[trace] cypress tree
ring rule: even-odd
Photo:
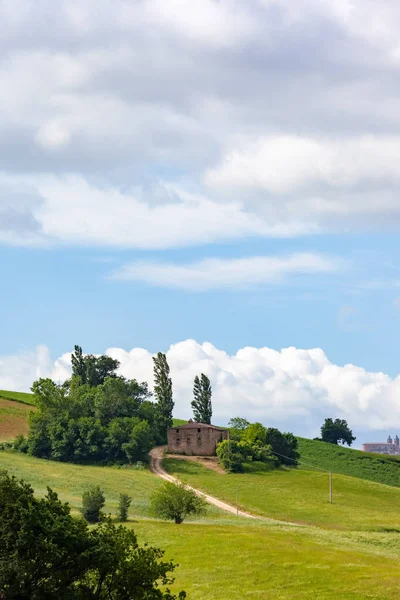
[[[195,421],[200,423],[211,424],[212,412],[212,401],[211,403],[212,390],[209,378],[204,374],[202,373],[200,378],[196,375],[194,382],[193,394],[194,398],[191,404]]]
[[[157,400],[156,417],[156,421],[159,434],[162,441],[166,441],[168,428],[172,427],[172,416],[174,405],[173,398],[172,383],[169,366],[165,354],[159,352],[156,357],[153,357],[154,377],[154,394]]]

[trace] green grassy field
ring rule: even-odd
[[[37,495],[44,495],[49,487],[58,493],[61,500],[68,502],[74,510],[78,511],[81,505],[82,492],[90,485],[99,485],[104,491],[106,498],[105,512],[115,515],[120,493],[127,493],[132,498],[132,502],[129,513],[132,518],[140,517],[149,518],[149,512],[150,496],[163,482],[146,468],[140,469],[76,465],[40,459],[17,453],[0,451],[0,469],[4,469],[18,478],[22,478],[31,484]],[[228,521],[232,517],[215,508],[210,507],[207,514],[207,520]]]
[[[241,600],[245,599],[312,600],[362,600],[371,599],[387,600],[398,593],[400,577],[399,544],[395,534],[381,534],[381,543],[363,544],[350,537],[346,538],[334,532],[327,532],[306,528],[293,528],[250,524],[233,526],[209,524],[201,525],[185,524],[178,526],[168,523],[141,522],[133,525],[140,542],[148,542],[166,549],[166,557],[174,559],[180,566],[175,573],[176,579],[175,590],[186,589],[189,600]]]
[[[385,528],[400,529],[400,489],[368,481],[340,475],[333,475],[333,504],[329,504],[329,474],[299,469],[282,469],[241,474],[228,474],[222,475],[193,462],[165,458],[164,463],[166,470],[197,488],[220,498],[231,504],[235,503],[236,489],[238,487],[239,507],[255,514],[273,518],[332,529],[381,531]],[[262,469],[263,464],[257,468]]]
[[[30,405],[34,405],[34,398],[33,394],[29,393],[0,390],[0,398],[1,398]]]
[[[42,460],[11,452],[0,452],[0,467],[31,483],[38,495],[45,495],[47,484],[59,493],[61,499],[70,503],[76,513],[81,505],[81,495],[88,484],[99,484],[107,496],[106,512],[115,513],[119,493],[128,493],[133,499],[128,526],[135,529],[140,542],[147,542],[166,549],[166,559],[173,559],[180,565],[176,572],[176,590],[185,589],[188,593],[188,600],[295,599],[338,600],[388,599],[397,593],[400,579],[400,528],[396,514],[400,490],[361,480],[349,507],[347,494],[341,497],[346,502],[344,511],[342,504],[328,506],[326,495],[321,500],[326,506],[320,507],[310,493],[304,498],[294,495],[289,502],[290,492],[297,488],[305,494],[313,481],[308,478],[320,474],[299,470],[239,475],[219,475],[190,462],[167,460],[170,470],[178,471],[187,480],[197,481],[221,497],[232,501],[238,483],[240,503],[247,508],[266,513],[274,512],[276,516],[307,516],[307,522],[321,524],[328,528],[283,526],[240,518],[210,508],[206,516],[178,525],[152,520],[149,516],[149,501],[151,493],[163,482],[147,470],[120,469],[105,467],[81,466]],[[351,478],[338,476],[339,480],[346,482]],[[289,479],[294,473],[297,483]],[[262,503],[268,497],[268,506]]]
[[[364,479],[388,485],[400,487],[400,459],[396,457],[368,453],[318,441],[302,438],[297,438],[299,443],[300,461],[300,465],[304,464],[307,469],[310,464],[318,468],[340,474]]]

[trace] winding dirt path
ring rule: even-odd
[[[239,516],[256,520],[261,520],[265,522],[269,522],[275,524],[281,524],[286,525],[299,526],[299,524],[293,523],[255,515],[244,511],[238,510],[234,507],[212,496],[190,486],[186,486],[199,496],[204,498],[208,503],[217,507],[225,511]],[[151,449],[150,453],[150,470],[155,474],[165,480],[174,483],[179,482],[179,479],[166,472],[162,465],[162,460],[166,446],[162,446]]]

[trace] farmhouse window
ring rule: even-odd
[[[187,443],[190,443],[191,439],[190,437],[187,437]]]
[[[201,431],[199,427],[197,431],[198,431],[199,434]]]
[[[179,433],[179,429],[176,429],[176,433]]]

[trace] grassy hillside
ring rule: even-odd
[[[315,467],[336,473],[368,480],[388,485],[400,487],[400,462],[399,458],[388,456],[368,453],[318,441],[301,438],[297,438],[299,442],[299,450],[301,457],[300,464],[309,469],[311,464]]]
[[[34,398],[33,394],[29,393],[0,390],[0,398],[9,400],[21,403],[30,405],[34,405]]]
[[[163,463],[168,471],[201,490],[208,492],[234,505],[237,487],[240,507],[259,515],[332,529],[353,530],[369,530],[400,529],[400,489],[341,475],[333,475],[333,504],[329,504],[329,475],[324,473],[297,469],[262,470],[243,474],[219,474],[193,462],[166,458]]]
[[[58,493],[61,500],[68,502],[74,510],[78,510],[81,505],[82,492],[91,484],[100,485],[106,496],[106,502],[105,511],[115,515],[120,493],[128,493],[132,499],[132,504],[129,512],[132,517],[149,517],[149,511],[150,495],[164,482],[146,469],[136,469],[79,465],[44,460],[17,453],[0,451],[0,468],[5,469],[11,474],[24,479],[32,485],[38,495],[45,495],[48,486]],[[207,519],[225,519],[230,517],[217,509],[209,508]]]
[[[268,600],[337,600],[341,598],[348,600],[387,600],[397,594],[400,577],[400,552],[398,534],[381,534],[380,544],[371,542],[364,545],[358,541],[333,532],[323,532],[306,528],[279,528],[275,526],[256,525],[250,524],[234,526],[208,524],[203,526],[192,524],[175,525],[166,523],[156,523],[149,521],[133,525],[141,543],[146,541],[166,549],[166,559],[173,558],[180,565],[175,572],[176,582],[174,590],[185,589],[191,600],[241,600],[245,598]]]
[[[28,420],[28,415],[33,409],[33,407],[28,405],[0,398],[0,442],[10,441],[20,434],[27,434],[29,429]]]
[[[175,573],[177,590],[184,588],[192,600],[240,600],[244,598],[288,600],[336,600],[341,597],[347,600],[386,599],[396,595],[400,578],[400,536],[396,531],[388,532],[382,529],[394,529],[396,507],[400,494],[400,490],[359,480],[360,487],[357,498],[362,515],[376,531],[351,531],[356,510],[347,508],[347,530],[336,531],[314,528],[270,525],[262,521],[250,521],[210,509],[206,517],[179,525],[150,520],[148,511],[150,494],[163,482],[148,471],[73,465],[42,460],[15,453],[0,452],[0,466],[31,483],[38,495],[46,493],[47,484],[58,492],[62,500],[68,501],[76,511],[80,506],[82,492],[89,483],[100,484],[107,496],[106,510],[114,514],[119,494],[126,491],[133,499],[130,516],[140,520],[126,526],[134,528],[141,543],[147,542],[166,549],[166,559],[174,559],[179,565]],[[262,506],[263,512],[268,512],[271,505],[277,513],[279,501],[284,503],[283,509],[288,511],[288,501],[294,489],[290,474],[306,478],[300,489],[304,492],[313,486],[308,476],[317,476],[321,474],[294,470],[281,471],[282,487],[271,494],[276,485],[268,476],[276,473],[257,473],[238,476],[220,475],[184,461],[174,467],[174,461],[168,461],[173,468],[191,467],[183,473],[186,479],[198,479],[232,501],[238,479],[240,504],[261,505],[262,499],[268,498],[270,506]],[[308,510],[309,520],[313,520],[314,510],[316,522],[322,517],[313,504],[307,509],[310,495],[302,500],[293,493],[293,499],[298,511]],[[381,520],[376,505],[379,500],[381,504]],[[374,505],[373,494],[378,494],[378,500]],[[357,481],[338,475],[339,479]],[[253,488],[250,479],[257,483]],[[385,501],[385,489],[389,494]]]

